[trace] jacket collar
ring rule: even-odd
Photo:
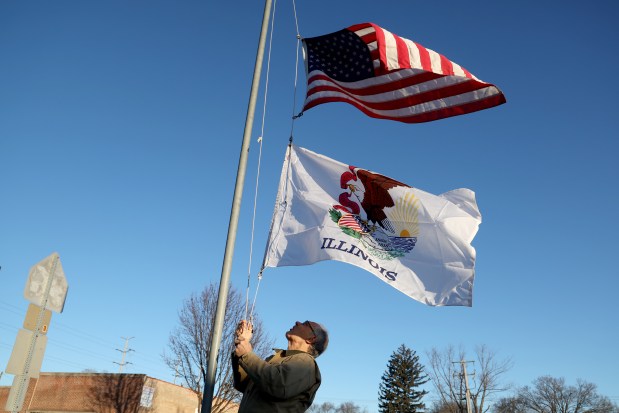
[[[312,355],[302,350],[290,350],[274,348],[274,352],[278,355],[284,357],[290,356],[296,354],[300,354],[300,353]]]

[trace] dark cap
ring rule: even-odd
[[[312,343],[316,353],[315,357],[319,356],[325,351],[328,346],[329,342],[329,337],[328,332],[324,326],[316,322],[311,322],[313,329],[313,331],[316,336],[316,340]]]

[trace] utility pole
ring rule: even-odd
[[[468,361],[462,360],[460,362],[464,378],[465,386],[466,393],[467,413],[472,413],[471,396],[466,367],[466,364],[471,362],[472,364],[472,361]]]
[[[465,388],[465,396],[467,409],[467,413],[472,413],[472,408],[471,395],[466,367],[466,363],[473,363],[473,361],[468,361],[462,360],[458,362],[451,362],[454,364],[458,363],[461,365],[460,384],[460,401],[457,405],[460,407],[460,411],[462,411],[460,405],[462,398],[462,382],[464,382]]]
[[[179,376],[178,367],[180,363],[180,358],[179,358],[176,363],[175,366],[175,373],[174,380],[173,384],[176,384],[176,381]]]
[[[119,365],[119,373],[122,373],[123,371],[124,366],[128,364],[133,364],[129,362],[125,362],[125,358],[127,353],[131,351],[135,351],[133,349],[129,349],[128,346],[129,340],[133,339],[135,337],[131,337],[125,338],[127,337],[120,337],[125,340],[124,350],[116,349],[116,350],[122,353],[121,363],[114,362],[114,363]]]

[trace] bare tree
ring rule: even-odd
[[[336,413],[367,413],[367,409],[363,409],[359,406],[352,402],[344,402],[336,409]]]
[[[344,402],[337,406],[330,402],[325,402],[321,404],[314,404],[309,408],[308,412],[311,413],[367,413],[367,409],[362,408],[353,402],[349,401],[348,402]]]
[[[498,400],[493,407],[493,411],[496,413],[521,413],[526,412],[526,408],[519,397],[505,397]]]
[[[98,412],[105,413],[137,413],[140,409],[140,402],[146,376],[142,374],[93,374],[93,380],[90,401],[93,409]]]
[[[218,296],[218,284],[210,283],[199,295],[193,294],[185,300],[179,314],[179,325],[170,334],[168,346],[170,353],[164,353],[163,358],[165,362],[181,379],[184,385],[196,392],[198,396],[198,407],[202,405],[202,394],[206,376]],[[238,291],[232,287],[229,290],[222,334],[222,341],[217,359],[217,370],[215,380],[215,392],[212,409],[213,413],[224,412],[232,402],[240,402],[240,393],[234,389],[230,361],[230,356],[234,348],[233,340],[236,327],[241,319],[245,316],[245,302]],[[273,345],[273,341],[264,330],[260,318],[253,316],[254,333],[252,339],[252,345],[255,353],[262,357],[266,357]]]
[[[440,400],[433,403],[428,411],[430,413],[445,413],[462,412],[461,407],[454,403],[445,403]],[[466,408],[463,404],[462,408]]]
[[[525,411],[541,413],[612,413],[618,411],[617,406],[612,403],[608,398],[598,394],[596,385],[582,380],[578,380],[575,386],[566,385],[565,379],[546,376],[542,376],[535,380],[532,387],[526,386],[520,389],[517,393],[516,399],[521,407],[520,411]]]
[[[336,406],[332,403],[328,402],[324,402],[320,404],[312,404],[310,408],[308,410],[309,413],[335,413],[336,411]]]
[[[457,354],[453,346],[441,351],[434,348],[427,354],[430,361],[430,369],[428,373],[440,398],[439,404],[441,412],[450,413],[457,413],[466,411],[466,384],[461,362],[474,361],[474,374],[469,374],[468,379],[472,409],[473,413],[486,413],[489,409],[489,398],[497,393],[507,390],[506,386],[502,385],[501,378],[513,365],[509,358],[499,359],[496,352],[492,351],[485,344],[477,347],[475,351],[474,360],[469,360],[464,350],[460,348]]]

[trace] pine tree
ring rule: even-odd
[[[421,400],[427,391],[417,389],[422,385],[430,381],[424,371],[423,365],[419,362],[419,358],[414,351],[402,344],[391,356],[386,370],[381,379],[382,381],[379,386],[379,411],[382,413],[417,413],[425,411],[425,405]]]

